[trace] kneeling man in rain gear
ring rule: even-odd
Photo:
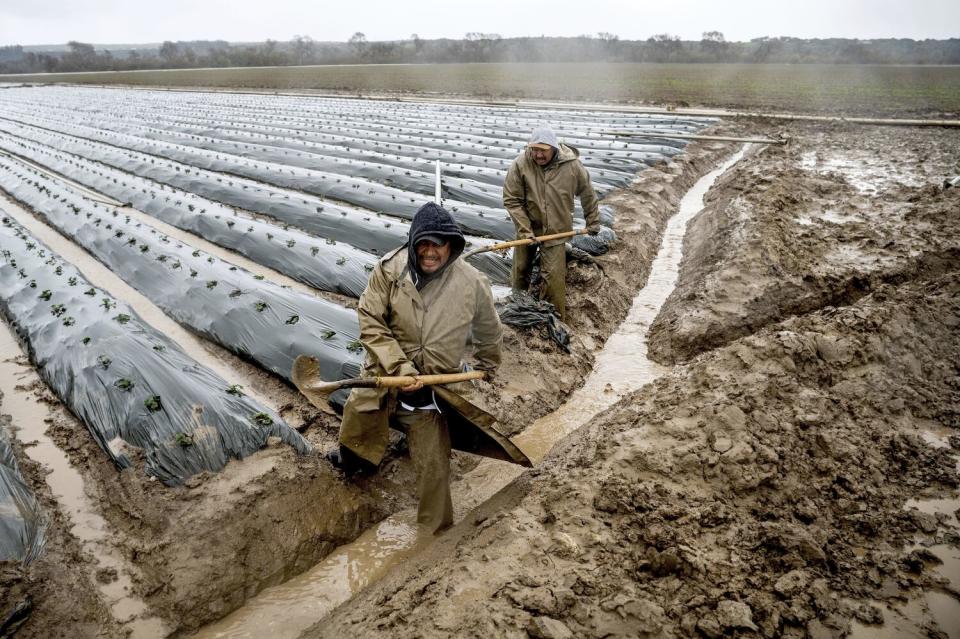
[[[367,352],[364,376],[408,376],[462,372],[470,341],[476,368],[491,373],[501,362],[502,329],[493,301],[490,284],[476,269],[459,258],[465,247],[464,234],[448,212],[432,202],[420,208],[412,222],[408,243],[383,257],[376,266],[359,301],[360,339]],[[472,382],[425,387],[420,382],[400,389],[354,388],[344,408],[339,447],[329,458],[347,472],[376,469],[386,452],[389,426],[406,433],[409,453],[417,472],[418,523],[435,533],[454,523],[448,473],[452,438],[454,447],[513,461],[523,456],[508,440],[493,429],[494,418],[471,403]]]

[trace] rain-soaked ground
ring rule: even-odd
[[[574,392],[558,410],[539,419],[513,440],[535,464],[541,460],[555,443],[624,396],[666,373],[670,369],[647,359],[646,335],[650,325],[675,285],[682,254],[683,237],[689,220],[702,210],[704,195],[719,176],[745,154],[745,148],[737,152],[716,169],[698,180],[682,199],[677,214],[671,218],[646,285],[636,296],[626,319],[597,356],[593,370],[583,386]],[[406,559],[431,540],[418,532],[414,511],[408,510],[392,516],[365,532],[358,540],[339,549],[313,569],[281,585],[270,588],[221,621],[210,625],[194,635],[195,639],[272,636],[280,639],[297,637],[335,607],[378,579],[391,568]],[[453,487],[457,520],[518,476],[521,471],[517,466],[485,460]]]

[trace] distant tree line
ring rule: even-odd
[[[346,42],[318,42],[307,36],[296,36],[290,40],[243,44],[220,41],[165,42],[154,48],[96,47],[72,40],[63,51],[33,50],[19,45],[0,47],[0,73],[27,73],[243,66],[247,67],[328,64],[384,63],[570,62],[777,63],[806,64],[960,64],[960,39],[936,40],[889,39],[867,40],[845,39],[803,39],[787,37],[763,37],[744,42],[728,42],[720,31],[707,31],[699,41],[686,41],[669,34],[656,34],[644,40],[622,40],[610,32],[576,37],[503,38],[498,34],[471,32],[461,39],[423,39],[414,33],[409,39],[396,41],[370,41],[359,31]]]

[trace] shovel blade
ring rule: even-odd
[[[296,358],[292,369],[291,378],[295,385],[311,404],[328,414],[335,415],[335,412],[329,403],[329,393],[318,389],[324,382],[320,375],[319,363],[316,358],[305,355],[301,355]]]

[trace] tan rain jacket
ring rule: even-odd
[[[527,150],[514,160],[506,176],[503,189],[503,203],[515,224],[518,239],[571,231],[573,221],[574,197],[579,196],[588,227],[598,225],[600,220],[597,196],[591,184],[588,172],[579,160],[579,151],[575,148],[561,143],[556,161],[545,168],[540,168]],[[547,247],[565,243],[564,238],[543,243]]]
[[[468,338],[472,343],[478,370],[494,370],[501,362],[502,329],[494,304],[489,282],[474,268],[458,257],[435,279],[418,292],[408,271],[406,246],[383,257],[375,268],[359,301],[360,339],[367,351],[364,376],[459,373],[467,351]],[[493,428],[494,418],[469,402],[474,392],[471,382],[432,387],[450,424],[451,439],[454,448],[512,461],[527,460],[520,451]],[[344,410],[339,442],[373,464],[379,464],[386,450],[389,433],[389,420],[396,407],[396,390],[355,388],[351,393]]]

